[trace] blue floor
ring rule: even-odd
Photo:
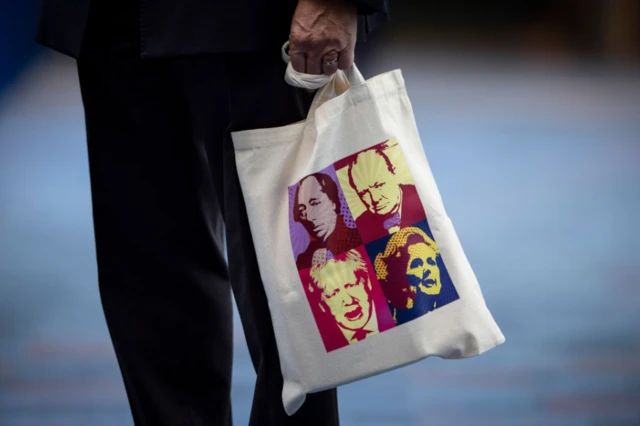
[[[540,426],[638,426],[640,420],[640,226],[640,68],[613,69],[567,63],[548,64],[445,52],[389,49],[384,47],[362,67],[367,76],[396,67],[403,69],[425,147],[446,206],[479,279],[488,304],[507,338],[506,344],[475,359],[456,361],[433,359],[339,389],[343,426]],[[0,98],[0,426],[124,426],[133,424],[98,299],[82,109],[73,62],[53,54],[41,57]],[[242,333],[237,324],[233,400],[236,425],[247,425],[254,377]]]

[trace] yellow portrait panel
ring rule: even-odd
[[[352,170],[353,182],[375,189],[377,182],[383,179],[388,188],[402,184],[414,184],[402,152],[395,137],[387,141],[353,155],[350,159],[358,161]],[[336,170],[338,179],[352,214],[355,220],[368,209],[362,200],[349,177],[349,167],[347,161],[342,168]],[[375,151],[383,153],[392,165],[393,173],[389,173],[389,165],[385,159]]]

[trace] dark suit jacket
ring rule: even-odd
[[[36,41],[44,45],[76,58],[80,53],[90,11],[97,3],[103,2],[102,8],[123,9],[123,13],[135,13],[136,23],[139,23],[141,56],[145,58],[187,55],[205,53],[248,52],[278,48],[287,40],[292,16],[297,4],[296,0],[42,0]],[[357,3],[359,15],[359,40],[363,40],[388,14],[388,0],[346,0]]]

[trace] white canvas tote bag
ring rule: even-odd
[[[262,278],[270,308],[284,379],[282,398],[286,412],[291,415],[303,404],[306,394],[331,388],[434,356],[453,359],[476,356],[504,342],[504,338],[487,307],[477,281],[446,212],[422,146],[400,69],[365,80],[354,65],[347,78],[340,70],[316,94],[307,120],[282,127],[244,131],[232,133],[238,170]],[[286,81],[305,86],[319,77],[299,75],[289,66]]]

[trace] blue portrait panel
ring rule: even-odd
[[[367,252],[396,324],[400,325],[406,323],[459,299],[457,292],[445,265],[436,242],[426,219],[409,226],[404,227],[393,234],[377,240],[366,245]]]

